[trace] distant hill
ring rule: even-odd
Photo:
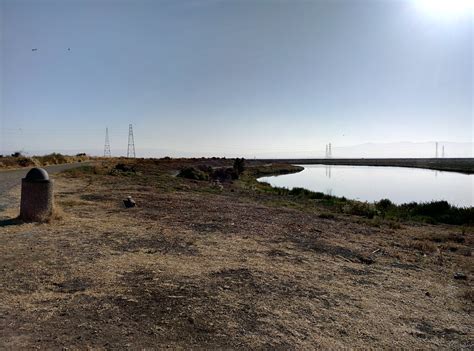
[[[333,144],[333,158],[429,158],[435,156],[435,141],[430,142],[405,142],[383,143],[367,143],[350,146],[340,146]],[[230,152],[217,149],[213,152],[203,152],[188,150],[178,150],[158,148],[142,148],[137,144],[137,157],[162,157],[166,156],[175,157],[230,157],[261,158],[267,159],[274,158],[321,158],[325,157],[325,147],[324,144],[313,149],[293,151],[290,145],[288,151],[266,152],[249,152],[250,147],[240,153]],[[445,157],[452,158],[474,157],[474,143],[470,142],[456,142],[438,141],[438,156],[442,158],[442,150],[443,144],[445,149]],[[86,148],[82,149],[44,150],[25,150],[25,155],[40,155],[49,154],[53,152],[59,152],[65,154],[73,155],[84,152],[90,155],[100,156],[103,155],[103,149],[95,149]],[[112,148],[112,155],[117,156],[126,155],[126,148],[118,149]],[[9,151],[2,152],[7,155],[16,150]]]
[[[397,143],[368,143],[346,147],[333,147],[333,157],[362,158],[375,158],[379,157],[392,158],[412,158],[435,157],[435,142],[425,142],[421,143],[407,142],[399,142]],[[444,145],[445,153],[445,157],[473,157],[474,153],[474,143],[460,142],[446,142],[440,141],[438,144],[438,155],[442,158],[442,148]]]

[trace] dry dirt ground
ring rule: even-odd
[[[179,179],[172,175],[178,166],[159,163],[147,165],[135,175],[69,174],[55,176],[56,202],[63,213],[49,223],[25,224],[10,220],[18,214],[17,203],[0,213],[0,349],[87,349],[159,348],[238,349],[308,349],[371,348],[474,349],[472,228],[441,225],[403,224],[396,227],[338,214],[333,218],[321,218],[319,207],[303,210],[277,205],[262,195],[243,188],[239,182],[224,185],[223,189],[213,188],[210,183]],[[128,195],[135,197],[139,207],[126,210],[120,202]],[[457,272],[465,273],[467,280],[453,278]],[[9,194],[19,201],[19,187]]]

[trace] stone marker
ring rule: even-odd
[[[21,197],[20,218],[25,221],[42,221],[51,216],[53,209],[53,181],[49,179],[48,173],[43,168],[32,168],[22,180]]]

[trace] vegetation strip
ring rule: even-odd
[[[291,189],[280,187],[274,187],[267,183],[258,181],[258,178],[265,176],[292,173],[301,171],[304,167],[286,165],[277,163],[271,166],[257,167],[249,169],[249,173],[245,179],[247,184],[251,184],[256,187],[259,191],[277,194],[277,195],[321,205],[336,212],[350,214],[370,218],[368,219],[379,218],[393,220],[405,220],[420,221],[434,224],[441,223],[463,225],[470,225],[474,224],[474,208],[470,207],[466,208],[453,206],[446,201],[435,201],[423,203],[410,202],[399,205],[394,204],[388,199],[383,199],[375,203],[363,202],[312,191],[299,187],[295,187]]]
[[[326,158],[324,159],[276,159],[260,160],[264,162],[276,164],[276,163],[291,164],[313,164],[336,165],[363,166],[403,167],[414,168],[432,169],[433,170],[457,172],[468,174],[474,174],[474,158],[384,158],[378,159],[374,158],[362,159],[346,159]]]

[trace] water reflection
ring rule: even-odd
[[[325,165],[326,175],[329,178],[331,178],[331,169],[332,165]]]
[[[261,180],[276,186],[291,188],[296,187],[303,187],[307,189],[337,196],[344,196],[351,199],[358,199],[371,202],[378,201],[383,198],[387,198],[398,204],[415,201],[424,202],[435,200],[446,200],[452,204],[459,206],[474,206],[474,176],[451,172],[445,172],[422,169],[393,167],[346,166],[324,165],[302,165],[306,168],[300,173],[271,177],[260,178]]]

